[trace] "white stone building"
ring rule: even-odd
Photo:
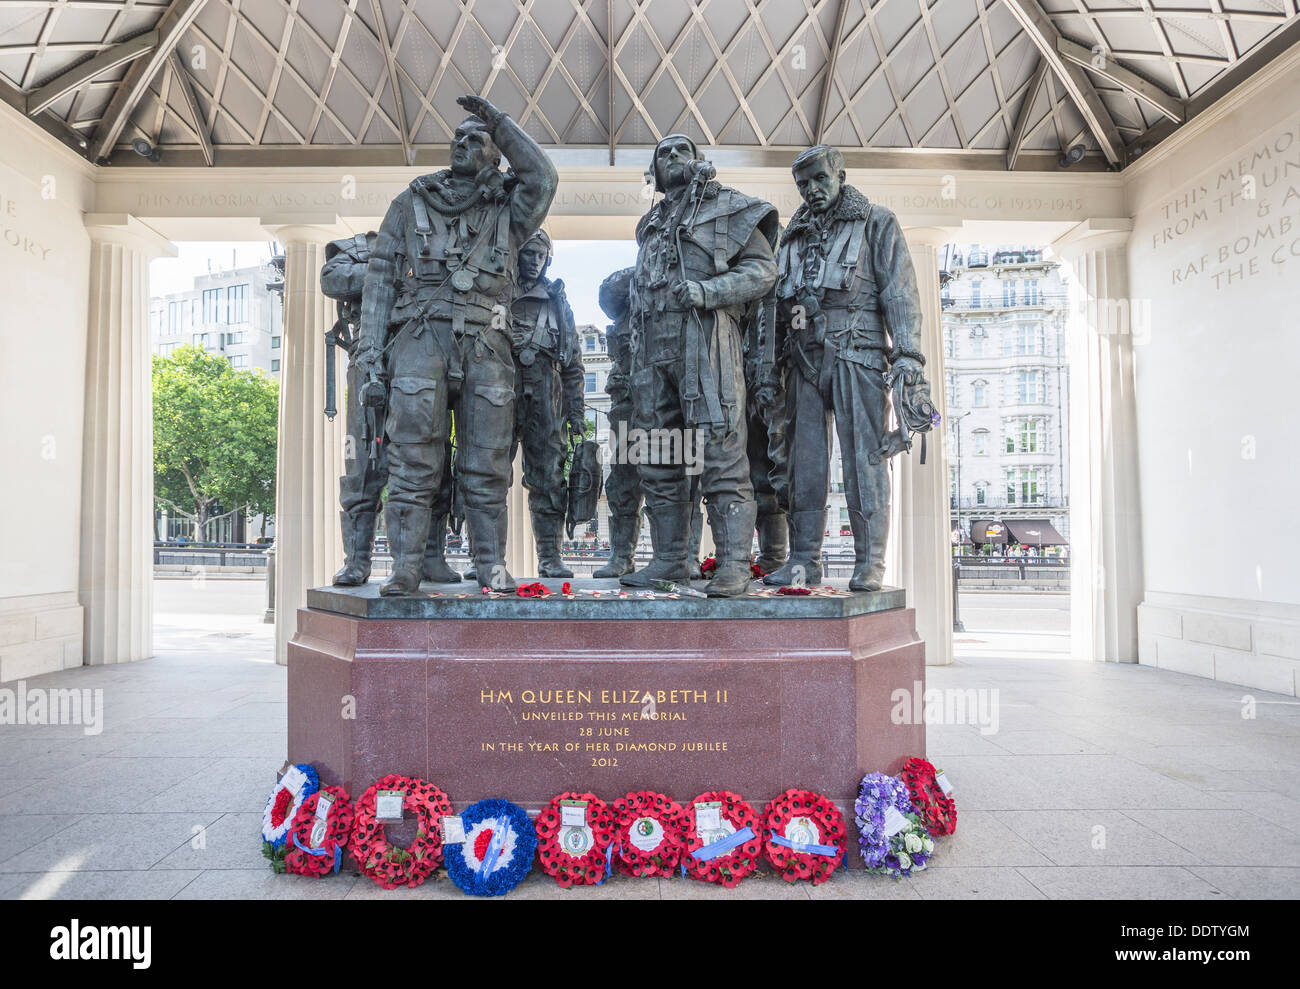
[[[972,520],[1046,518],[1062,537],[1069,538],[1069,367],[1066,340],[1067,293],[1058,262],[1040,247],[972,244],[946,247],[941,295],[947,416],[945,439],[948,448],[950,500],[953,526],[964,537],[970,534]]]

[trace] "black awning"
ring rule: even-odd
[[[975,545],[1006,545],[1008,536],[1007,528],[1003,523],[997,520],[971,520],[970,538]]]
[[[1068,545],[1068,541],[1045,519],[1006,519],[1005,523],[1015,541],[1025,546],[1055,546]]]

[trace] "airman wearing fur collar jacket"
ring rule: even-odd
[[[791,507],[791,552],[786,565],[764,579],[771,585],[821,581],[821,548],[829,486],[830,418],[833,414],[839,439],[856,563],[850,587],[855,590],[877,590],[881,586],[889,516],[889,460],[885,450],[889,433],[889,391],[896,378],[908,386],[923,385],[924,357],[920,350],[920,302],[912,260],[896,216],[846,183],[842,155],[834,148],[817,145],[796,158],[792,171],[804,204],[794,214],[778,249],[778,317],[785,339],[789,496]]]

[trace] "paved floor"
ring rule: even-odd
[[[513,896],[553,898],[712,897],[853,898],[1215,898],[1300,896],[1300,803],[1292,796],[1300,759],[1300,706],[1293,699],[1147,668],[1070,662],[1067,653],[996,655],[964,647],[957,665],[929,671],[929,687],[985,701],[978,724],[935,724],[928,728],[929,754],[955,784],[960,816],[957,835],[941,840],[932,869],[906,882],[844,873],[817,889],[758,877],[729,892],[695,882],[616,879],[599,888],[564,891],[534,875]],[[259,852],[260,812],[285,750],[285,675],[271,660],[271,626],[261,625],[261,582],[208,580],[205,584],[158,580],[156,658],[129,666],[82,668],[25,681],[27,688],[103,689],[103,731],[89,736],[81,726],[0,726],[0,898],[433,898],[461,896],[448,880],[391,893],[351,875],[316,881],[271,874]],[[1011,634],[991,618],[974,638]],[[1254,700],[1254,718],[1243,718],[1248,696]]]

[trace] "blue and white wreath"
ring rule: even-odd
[[[463,843],[443,843],[444,862],[450,877],[463,892],[478,896],[502,896],[517,886],[530,871],[536,853],[537,839],[534,824],[522,808],[506,800],[490,799],[474,803],[460,815],[465,837]]]
[[[292,828],[294,818],[303,801],[319,790],[319,776],[311,764],[297,764],[290,767],[282,776],[270,795],[264,810],[262,826],[263,854],[274,861],[284,855],[287,838]]]

